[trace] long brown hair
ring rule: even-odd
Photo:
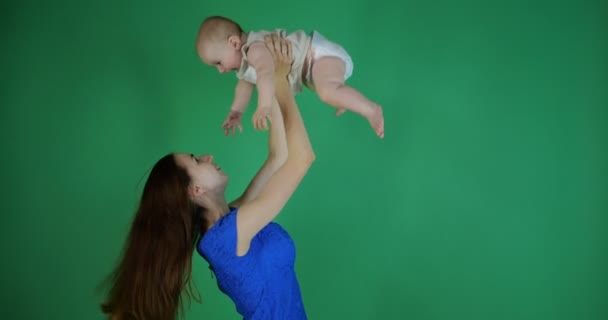
[[[183,293],[196,300],[201,301],[193,296],[191,276],[192,256],[196,243],[203,230],[203,209],[195,205],[189,200],[187,189],[190,182],[190,177],[185,169],[177,165],[174,154],[168,154],[159,160],[153,167],[145,184],[142,196],[127,238],[121,259],[108,279],[110,288],[107,298],[101,306],[102,311],[113,319],[162,320],[174,320],[183,309]]]

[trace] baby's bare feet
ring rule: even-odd
[[[366,117],[375,132],[381,139],[384,138],[384,121],[382,107],[379,105],[375,105],[373,111],[369,113],[370,114]]]
[[[374,130],[380,139],[384,139],[384,116],[382,113],[382,107],[376,104],[375,106],[374,104],[373,110],[366,116],[367,120]]]

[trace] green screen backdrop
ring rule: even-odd
[[[309,319],[525,320],[608,320],[608,6],[606,1],[384,1],[359,0],[319,1],[149,1],[25,1],[2,4],[2,70],[0,135],[2,140],[2,245],[0,319],[102,319],[96,287],[117,260],[147,172],[158,158],[171,151],[211,153],[231,178],[227,193],[231,199],[240,193],[264,160],[268,133],[254,131],[251,124],[255,95],[244,118],[244,134],[225,138],[220,128],[232,100],[235,75],[221,75],[198,61],[193,42],[201,19],[210,15],[226,15],[239,21],[245,29],[316,29],[348,50],[356,65],[349,83],[384,107],[386,139],[378,140],[365,120],[349,112],[339,118],[309,90],[297,97],[318,159],[278,219],[297,242],[297,271]],[[205,261],[195,255],[193,276],[204,303],[191,303],[185,319],[239,319],[233,304],[218,289]]]

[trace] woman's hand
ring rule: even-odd
[[[274,33],[273,34],[267,35],[264,38],[266,46],[272,55],[275,67],[274,70],[275,78],[285,80],[290,71],[293,60],[293,56],[291,43],[283,37],[280,37],[278,34]]]

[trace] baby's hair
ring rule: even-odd
[[[243,31],[240,25],[234,21],[228,18],[220,16],[212,16],[207,18],[201,23],[198,34],[197,41],[198,43],[207,41],[211,40],[213,42],[218,41],[223,41],[227,40],[230,36],[235,35],[240,36],[243,32]]]

